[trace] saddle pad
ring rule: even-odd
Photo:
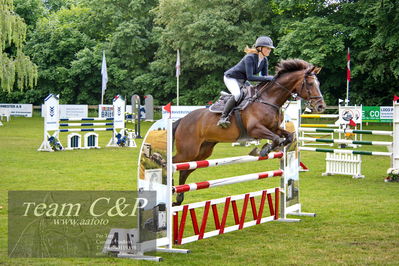
[[[224,109],[224,107],[226,103],[233,95],[229,94],[225,95],[223,95],[213,104],[209,107],[209,111],[213,112],[214,113],[222,113]],[[250,103],[248,95],[245,95],[245,98],[233,109],[236,110],[244,110],[248,105]]]

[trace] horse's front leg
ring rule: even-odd
[[[276,133],[280,136],[285,138],[284,142],[281,144],[284,146],[286,146],[292,143],[294,139],[294,133],[292,133],[282,128],[279,128]]]
[[[260,156],[264,157],[265,156],[270,152],[274,150],[275,148],[280,146],[284,141],[284,139],[282,138],[277,134],[273,132],[264,126],[263,125],[259,125],[248,133],[250,136],[259,139],[268,139],[272,141],[272,144],[268,143],[264,145],[261,149],[260,154]]]

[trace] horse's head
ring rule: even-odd
[[[322,69],[314,66],[312,66],[304,71],[304,75],[302,83],[299,88],[295,89],[298,95],[302,98],[308,101],[308,106],[313,112],[317,113],[321,113],[325,110],[326,106],[322,95],[320,89],[320,84],[316,76],[320,71]]]
[[[321,69],[314,66],[303,60],[297,59],[290,59],[288,60],[283,60],[279,62],[276,68],[276,74],[273,80],[268,83],[262,83],[258,85],[257,91],[255,98],[262,97],[261,103],[273,106],[277,108],[281,107],[289,98],[291,96],[302,98],[308,102],[308,107],[314,112],[320,113],[324,111],[326,107],[323,97],[320,91],[320,84],[316,76]]]

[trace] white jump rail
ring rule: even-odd
[[[233,164],[243,163],[250,162],[266,160],[271,159],[281,158],[284,156],[283,152],[272,152],[267,156],[263,157],[253,156],[240,156],[228,158],[214,159],[210,160],[194,161],[190,162],[178,163],[173,164],[173,172],[185,170],[191,170],[201,168],[211,167],[218,166]]]
[[[346,133],[361,134],[378,135],[393,136],[393,132],[391,131],[368,130],[361,130],[341,129],[334,129],[316,128],[299,128],[299,131],[313,132],[328,133]]]
[[[244,175],[232,177],[213,180],[194,183],[175,186],[172,189],[174,193],[179,193],[197,190],[205,189],[233,184],[263,179],[270,177],[280,176],[284,175],[282,170],[273,170],[275,171],[270,171],[258,173]]]
[[[360,141],[352,140],[326,139],[316,138],[304,137],[300,137],[299,140],[302,141],[308,141],[324,143],[346,144],[351,144],[366,145],[385,146],[390,146],[394,143],[390,142],[382,141]]]
[[[339,118],[339,114],[303,114],[299,117],[304,118]]]
[[[363,155],[378,156],[385,156],[390,157],[394,154],[391,152],[387,152],[367,151],[354,150],[338,149],[327,149],[319,148],[303,147],[299,147],[299,150],[302,151],[324,152],[327,153],[336,153],[355,154]]]

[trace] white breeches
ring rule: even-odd
[[[231,78],[224,76],[224,82],[227,88],[231,93],[234,97],[237,102],[240,97],[241,92],[240,91],[240,84],[236,79],[232,78]]]

